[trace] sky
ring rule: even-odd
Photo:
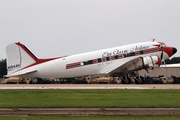
[[[140,42],[152,41],[153,37],[158,42],[163,42],[168,46],[176,47],[178,51],[173,57],[180,57],[180,0],[0,0],[0,59],[6,59],[6,51],[5,49],[7,45],[16,42],[20,42],[28,48],[39,58],[50,58],[81,53],[103,49]]]

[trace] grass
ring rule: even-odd
[[[178,120],[179,118],[179,116],[29,116],[25,117],[15,116],[1,117],[0,115],[0,120],[61,120],[59,119],[66,120],[113,120],[111,119],[116,120]]]
[[[114,89],[116,90],[0,90],[0,108],[56,108],[75,107],[79,108],[86,107],[90,108],[91,107],[105,108],[110,107],[140,107],[144,108],[149,107],[160,107],[164,108],[175,107],[179,108],[180,106],[180,90],[175,90],[171,89],[167,90],[120,90]]]

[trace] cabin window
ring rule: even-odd
[[[100,58],[96,60],[98,60],[98,63],[102,62],[102,59]]]
[[[106,61],[110,61],[110,57],[106,57]]]
[[[127,55],[125,54],[123,54],[123,57],[127,57]]]
[[[93,64],[93,60],[89,60],[88,63],[89,64]]]
[[[141,52],[140,50],[140,54],[144,54],[144,53],[143,49]]]
[[[117,54],[115,57],[114,55],[115,59],[116,59],[120,58],[119,57]]]
[[[83,62],[84,65],[88,65],[88,62]]]
[[[131,52],[133,53],[130,53],[130,56],[135,56],[135,52]]]

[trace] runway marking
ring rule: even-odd
[[[0,87],[0,89],[150,89],[152,88],[144,87]]]
[[[143,84],[141,85],[135,84],[0,84],[0,89],[180,89],[180,84],[150,84],[151,85],[147,84]]]

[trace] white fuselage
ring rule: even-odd
[[[24,75],[21,76],[24,77],[38,77],[36,76],[43,78],[66,78],[90,75],[103,74],[105,74],[103,69],[110,68],[116,65],[125,63],[125,62],[138,57],[152,56],[156,56],[155,55],[160,57],[162,51],[159,51],[158,47],[152,45],[156,45],[161,43],[153,42],[142,42],[144,43],[140,43],[122,46],[106,49],[91,52],[74,55],[61,58],[40,64],[24,69],[24,71],[28,70],[33,69],[37,70],[37,72],[31,73]],[[164,59],[166,59],[169,57],[164,51]],[[103,62],[98,62],[98,58],[100,60],[101,57],[102,61]],[[140,51],[144,51],[144,53],[140,53]],[[119,58],[117,60],[117,54]],[[132,53],[131,55],[129,54]]]

